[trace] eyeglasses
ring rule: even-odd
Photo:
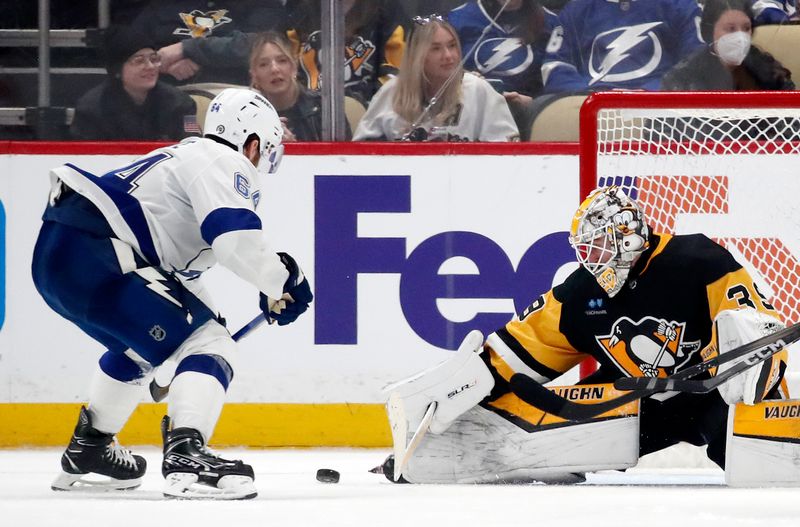
[[[131,65],[135,67],[141,67],[145,66],[148,62],[153,65],[157,67],[161,65],[162,59],[158,53],[153,53],[151,54],[140,54],[134,55],[129,58],[127,62]]]
[[[424,26],[431,22],[431,21],[444,22],[444,18],[441,15],[433,13],[424,17],[420,16],[416,16],[411,19],[416,24],[420,26]]]

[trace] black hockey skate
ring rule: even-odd
[[[113,435],[101,432],[93,428],[90,413],[82,406],[79,419],[70,442],[61,459],[62,472],[51,485],[51,489],[68,491],[79,490],[126,490],[138,487],[146,469],[146,462],[143,457],[136,455],[118,445]]]
[[[166,480],[165,497],[188,499],[206,499],[229,500],[254,498],[257,494],[254,484],[254,473],[252,467],[238,460],[228,460],[222,458],[206,447],[200,431],[190,428],[178,428],[170,431],[171,422],[169,417],[165,416],[162,421],[162,433],[164,444],[164,456],[162,466],[162,473]]]

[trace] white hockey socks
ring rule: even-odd
[[[178,375],[173,379],[169,395],[168,413],[172,421],[172,428],[191,428],[199,431],[207,443],[211,437],[225,401],[225,391],[219,381],[212,376],[192,371],[186,371]]]
[[[128,420],[134,410],[147,392],[146,386],[139,384],[131,384],[116,380],[108,375],[98,366],[95,372],[89,388],[89,401],[88,410],[92,417],[92,424],[95,429],[102,432],[116,435]]]

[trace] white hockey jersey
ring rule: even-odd
[[[256,208],[261,196],[258,172],[249,160],[228,147],[205,138],[189,138],[178,144],[155,150],[125,166],[98,177],[69,163],[50,172],[53,185],[51,200],[57,199],[62,183],[90,200],[101,212],[118,238],[132,246],[137,253],[154,266],[158,266],[188,281],[219,262],[272,298],[280,298],[288,272],[275,253],[269,249]]]

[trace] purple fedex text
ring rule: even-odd
[[[486,334],[504,325],[514,313],[477,313],[472,320],[456,323],[445,318],[436,306],[437,299],[449,298],[458,299],[513,299],[515,311],[519,312],[550,287],[556,272],[562,265],[574,260],[574,253],[569,246],[566,232],[551,233],[535,241],[522,256],[516,270],[503,249],[491,239],[478,233],[462,231],[442,232],[424,240],[407,255],[407,244],[404,238],[363,238],[358,236],[357,221],[359,213],[412,213],[411,176],[315,176],[315,344],[357,344],[358,274],[400,274],[399,301],[407,322],[416,334],[433,346],[454,350],[471,329],[480,329]],[[476,265],[480,274],[438,274],[442,263],[455,256],[465,257]],[[526,225],[509,225],[509,229],[518,229],[524,237]],[[424,199],[442,200],[442,196],[428,196]],[[475,213],[502,214],[501,210]],[[531,211],[531,221],[536,222],[536,211]]]

